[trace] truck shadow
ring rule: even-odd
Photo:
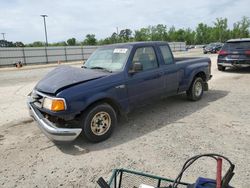
[[[230,68],[225,70],[224,72],[227,73],[234,73],[245,74],[249,74],[250,72],[250,67],[242,67],[238,68]]]
[[[202,109],[209,105],[210,103],[218,100],[228,95],[229,91],[215,90],[210,90],[204,94],[202,99],[196,102],[188,101],[185,94],[180,95],[159,100],[153,103],[146,106],[141,107],[135,110],[128,115],[128,121],[122,119],[118,124],[112,136],[107,140],[103,142],[99,143],[91,143],[82,137],[80,137],[73,142],[65,144],[56,144],[57,147],[64,153],[72,155],[81,155],[93,151],[101,150],[117,146],[138,138],[151,132],[173,123]],[[184,122],[182,126],[187,126]]]

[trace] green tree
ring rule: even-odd
[[[231,37],[234,38],[246,38],[250,37],[250,31],[249,33],[250,23],[250,19],[247,17],[243,17],[242,20],[235,23],[234,22],[233,28],[231,32]]]
[[[50,46],[67,46],[67,43],[64,41],[60,41],[62,42],[58,42],[50,44],[48,45]]]
[[[185,30],[184,35],[184,40],[186,43],[186,44],[190,45],[191,44],[195,44],[195,31],[193,31],[189,28]]]
[[[45,43],[40,41],[36,41],[32,43],[27,45],[29,47],[44,47],[45,45]]]
[[[167,35],[167,26],[162,24],[159,24],[155,26],[149,26],[149,28],[151,35],[151,40],[154,41],[162,41],[166,40],[168,36]]]
[[[227,22],[227,18],[216,18],[216,21],[214,23],[213,34],[214,38],[216,41],[225,42],[227,39],[228,41],[229,35],[228,25]]]
[[[241,28],[240,26],[241,34],[241,38],[245,38],[250,37],[250,31],[249,33],[250,25],[250,20],[249,18],[244,16],[241,21],[240,24],[241,22]]]
[[[87,34],[85,39],[83,43],[85,45],[96,45],[97,43],[97,39],[96,39],[94,34]]]
[[[13,42],[5,40],[0,40],[0,47],[14,47]]]
[[[76,39],[75,38],[71,38],[67,40],[67,45],[71,46],[75,46],[76,44]]]
[[[206,44],[211,42],[211,26],[210,28],[207,24],[199,23],[196,29],[195,43],[198,44]]]
[[[230,33],[230,37],[233,38],[241,38],[241,23],[239,22],[237,22],[233,24],[233,28]]]
[[[168,41],[173,42],[171,41],[176,41],[177,37],[176,34],[176,30],[174,26],[170,27],[170,28],[168,32]]]
[[[110,44],[112,44],[120,42],[119,37],[119,35],[115,32],[113,32],[111,36],[110,35],[109,40]]]
[[[185,37],[185,30],[183,29],[178,29],[176,32],[176,41],[181,42],[186,40]]]
[[[134,37],[135,41],[149,41],[151,38],[150,33],[150,29],[148,28],[142,28],[138,30],[135,30],[135,32]]]
[[[24,47],[24,44],[22,42],[18,41],[14,43],[13,46],[16,47]]]
[[[131,39],[132,35],[132,31],[129,29],[125,29],[121,30],[118,36],[122,43],[123,42],[127,42]]]

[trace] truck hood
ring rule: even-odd
[[[77,68],[69,66],[58,66],[60,67],[56,68],[47,74],[43,79],[39,81],[35,88],[39,91],[46,93],[55,94],[57,91],[71,86],[74,85],[92,80],[94,80],[108,75],[111,73],[104,72],[100,70],[93,70],[89,69]]]

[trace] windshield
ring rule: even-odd
[[[243,42],[229,42],[225,44],[224,49],[231,50],[235,50],[239,49],[250,50],[250,41],[245,41]]]
[[[130,49],[128,48],[123,48],[113,47],[111,48],[101,48],[96,50],[90,57],[84,65],[85,68],[94,69],[101,69],[111,71],[121,71],[123,68],[129,55]]]

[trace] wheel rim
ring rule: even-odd
[[[94,134],[98,136],[104,135],[109,129],[111,125],[111,119],[110,115],[106,112],[102,111],[103,112],[97,112],[99,113],[95,114],[91,121],[91,129],[93,133]]]
[[[201,95],[202,91],[202,83],[199,81],[195,83],[194,89],[196,97],[199,97]]]

